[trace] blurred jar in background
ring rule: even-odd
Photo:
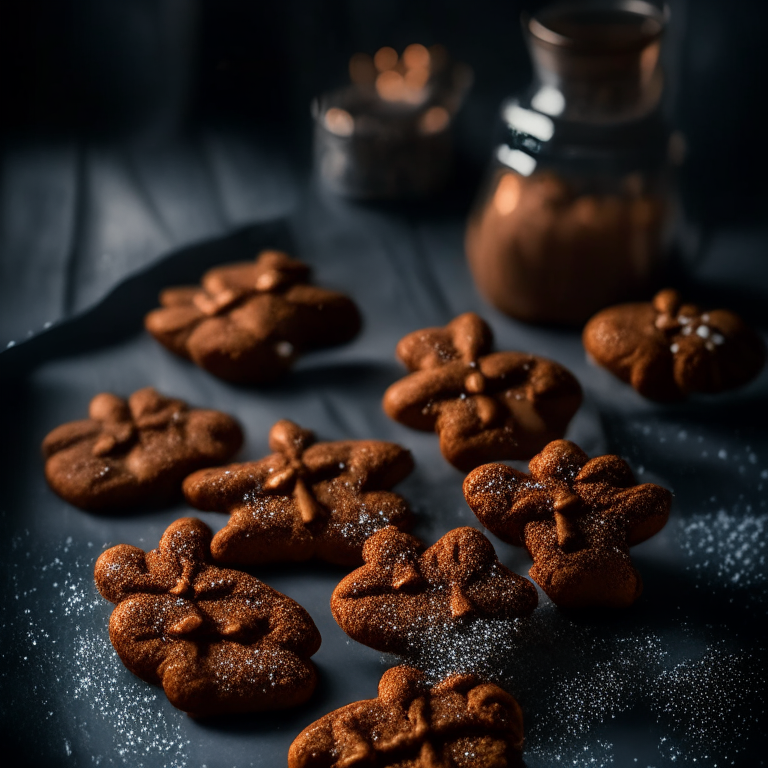
[[[680,137],[670,132],[660,108],[663,85],[660,51],[666,16],[662,10],[642,0],[581,0],[549,6],[523,23],[536,75],[529,91],[502,104],[503,141],[496,148],[490,174],[467,226],[466,249],[473,276],[481,293],[501,311],[527,322],[579,324],[606,305],[645,294],[659,274],[670,245],[677,207],[670,154],[680,155]]]

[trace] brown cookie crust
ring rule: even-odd
[[[190,472],[231,459],[243,443],[243,434],[238,424],[232,417],[218,411],[191,408],[181,400],[165,397],[150,386],[135,392],[126,400],[110,393],[97,394],[90,403],[88,419],[61,425],[48,434],[42,444],[46,478],[54,491],[71,504],[89,511],[116,511],[144,505],[159,506],[180,497],[182,481]]]
[[[376,650],[404,655],[410,655],[426,637],[441,627],[465,624],[475,619],[514,619],[530,615],[537,605],[538,596],[534,586],[525,578],[513,573],[499,562],[492,545],[481,532],[468,527],[454,529],[425,551],[421,541],[390,526],[373,535],[362,548],[365,565],[343,578],[332,594],[331,611],[339,626],[353,639]]]
[[[683,303],[680,293],[670,288],[657,293],[652,302],[625,304],[603,310],[588,322],[583,333],[583,344],[589,356],[648,399],[664,402],[681,400],[693,393],[713,394],[742,386],[758,375],[765,363],[766,349],[762,339],[734,313],[723,309],[705,311],[696,305]]]
[[[96,562],[94,575],[97,588],[106,599],[116,604],[109,623],[110,640],[126,667],[145,681],[161,686],[173,705],[195,716],[259,711],[296,705],[308,700],[316,684],[316,674],[310,658],[320,647],[320,635],[308,613],[297,603],[244,572],[220,568],[211,563],[210,551],[211,529],[193,517],[176,520],[164,533],[158,548],[146,553],[137,547],[122,544],[105,551]]]
[[[671,494],[665,488],[649,483],[637,485],[629,466],[617,456],[607,455],[591,459],[572,442],[562,440],[551,443],[529,463],[530,475],[501,464],[489,464],[472,471],[464,481],[464,494],[468,504],[483,525],[504,541],[527,549],[534,561],[529,574],[558,606],[565,608],[583,608],[592,606],[623,607],[631,605],[642,593],[642,580],[630,561],[629,548],[651,537],[665,526],[671,505]]]
[[[470,675],[454,675],[430,687],[421,672],[410,666],[397,666],[383,675],[379,685],[378,698],[349,704],[325,716],[303,730],[291,745],[288,756],[288,768],[348,768],[365,765],[380,768],[506,768],[522,765],[523,725],[522,711],[516,700],[498,686]]]
[[[397,356],[412,373],[389,387],[384,396],[383,407],[389,417],[414,429],[437,432],[444,457],[457,468],[466,471],[491,460],[530,458],[550,441],[562,436],[582,401],[581,387],[574,376],[561,365],[537,356],[518,352],[491,352],[493,338],[490,327],[475,313],[467,313],[457,317],[443,328],[428,328],[409,334],[398,343]]]
[[[411,473],[414,464],[410,452],[393,443],[370,440],[327,442],[316,443],[313,433],[287,420],[276,422],[270,432],[270,446],[274,453],[258,461],[196,472],[184,481],[184,492],[189,503],[199,509],[230,513],[229,523],[214,536],[211,549],[215,560],[220,563],[250,565],[315,558],[340,565],[354,566],[361,564],[363,544],[371,534],[391,524],[406,531],[412,525],[412,514],[406,500],[388,490]]]
[[[161,307],[145,316],[145,327],[160,343],[173,352],[192,361],[217,377],[237,383],[262,384],[274,381],[287,371],[300,354],[315,348],[340,344],[350,340],[360,331],[361,319],[357,306],[346,295],[308,284],[310,271],[308,266],[277,251],[263,251],[253,263],[238,263],[215,268],[204,274],[199,287],[187,286],[166,289],[160,296]]]

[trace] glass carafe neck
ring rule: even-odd
[[[644,0],[578,0],[549,6],[534,16],[522,20],[536,75],[536,82],[530,105],[536,110],[567,121],[596,124],[606,124],[638,119],[652,112],[659,105],[663,84],[663,74],[659,59],[661,39],[667,20],[667,12]]]

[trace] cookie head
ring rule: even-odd
[[[557,605],[564,608],[607,607],[625,607],[631,605],[642,593],[642,580],[630,560],[629,548],[651,537],[666,524],[671,504],[671,494],[665,488],[649,483],[637,485],[629,466],[617,456],[607,455],[591,459],[572,442],[561,440],[550,444],[529,463],[530,474],[525,474],[505,465],[491,464],[480,467],[469,474],[464,483],[464,493],[468,504],[483,525],[504,541],[527,549],[534,560],[530,575]]]
[[[362,549],[365,564],[342,580],[332,595],[331,610],[340,627],[355,640],[378,650],[408,656],[418,655],[429,638],[452,628],[461,628],[478,619],[514,619],[530,615],[537,603],[537,593],[532,584],[500,564],[490,543],[479,531],[468,527],[453,529],[426,551],[416,538],[389,527],[372,536]]]
[[[499,766],[522,766],[523,722],[521,709],[515,699],[498,686],[469,675],[453,675],[431,686],[421,672],[410,666],[399,666],[387,671],[381,679],[377,698],[348,705],[330,713],[306,728],[291,745],[288,758],[289,768],[341,768],[354,765],[389,766],[451,766],[457,768],[488,768]]]
[[[247,573],[213,566],[210,555],[211,529],[195,518],[177,519],[164,533],[158,548],[149,552],[127,545],[118,545],[102,553],[95,566],[95,583],[103,597],[116,605],[109,622],[110,640],[124,665],[143,680],[161,686],[173,705],[197,717],[281,708],[305,702],[316,685],[316,674],[310,658],[320,646],[320,635],[304,608]]]
[[[403,530],[411,527],[412,514],[406,500],[389,490],[411,472],[414,464],[410,453],[396,444],[371,440],[327,442],[316,442],[313,433],[283,419],[271,427],[269,443],[274,453],[258,461],[197,472],[184,481],[184,492],[189,503],[200,509],[230,513],[229,523],[214,537],[211,549],[218,563],[249,565],[315,558],[341,565],[353,566],[361,564],[363,544],[374,532],[392,524]]]
[[[465,471],[492,460],[530,458],[550,441],[563,435],[582,398],[581,388],[571,373],[558,364],[540,357],[517,352],[492,352],[492,334],[487,324],[474,313],[467,313],[456,318],[444,328],[431,328],[414,332],[400,341],[397,350],[399,358],[413,372],[388,388],[383,401],[384,410],[391,418],[412,428],[437,432],[441,451],[450,463]]]
[[[588,322],[583,333],[583,344],[589,356],[597,363],[633,387],[644,397],[661,402],[678,401],[694,393],[713,394],[742,386],[757,376],[765,364],[766,348],[761,338],[734,313],[723,309],[705,311],[695,305],[684,303],[678,291],[667,289],[658,293],[652,302],[620,305],[601,311]]]
[[[312,349],[343,343],[352,339],[360,329],[361,317],[355,304],[343,294],[310,285],[308,266],[278,251],[263,251],[253,263],[239,263],[215,268],[204,274],[200,286],[169,288],[160,294],[161,308],[150,312],[145,319],[145,327],[161,344],[216,376],[229,381],[250,384],[264,384],[274,381],[287,371],[299,355]]]
[[[181,482],[186,475],[202,467],[219,464],[233,457],[243,442],[242,430],[234,419],[218,411],[191,408],[181,400],[165,397],[150,387],[134,392],[127,400],[109,393],[101,393],[91,400],[88,419],[61,425],[46,436],[42,446],[47,482],[56,493],[70,503],[83,509],[104,512],[122,510],[144,505],[155,507],[177,499],[181,494]]]

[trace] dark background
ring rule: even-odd
[[[0,28],[5,132],[17,136],[133,136],[150,133],[156,141],[208,121],[234,120],[270,128],[285,139],[301,169],[307,163],[310,131],[308,105],[312,96],[345,80],[347,58],[357,50],[372,52],[386,43],[400,50],[410,42],[441,43],[476,70],[476,87],[466,109],[462,149],[477,163],[487,152],[497,102],[527,82],[530,70],[520,31],[520,10],[534,11],[542,3],[492,0],[323,0],[285,0],[278,2],[239,0],[28,0],[5,4]],[[695,216],[710,223],[756,219],[766,207],[764,119],[766,52],[763,43],[768,8],[755,0],[686,0],[672,3],[672,25],[668,39],[674,120],[688,137],[690,152],[685,180],[689,206]]]
[[[27,0],[5,3],[0,12],[0,64],[3,111],[0,162],[0,347],[32,336],[46,326],[96,303],[120,280],[173,249],[301,209],[311,168],[311,98],[346,81],[349,56],[390,44],[400,50],[410,42],[439,43],[475,70],[475,85],[456,123],[458,171],[454,185],[435,207],[464,220],[492,149],[499,102],[529,83],[531,71],[521,32],[520,13],[533,12],[543,3],[493,0],[282,0]],[[685,133],[689,151],[680,179],[687,222],[685,247],[696,261],[719,231],[735,232],[753,262],[765,239],[751,234],[768,208],[765,180],[768,163],[763,114],[767,54],[762,46],[768,6],[753,0],[674,0],[666,42],[667,108],[671,122]]]

